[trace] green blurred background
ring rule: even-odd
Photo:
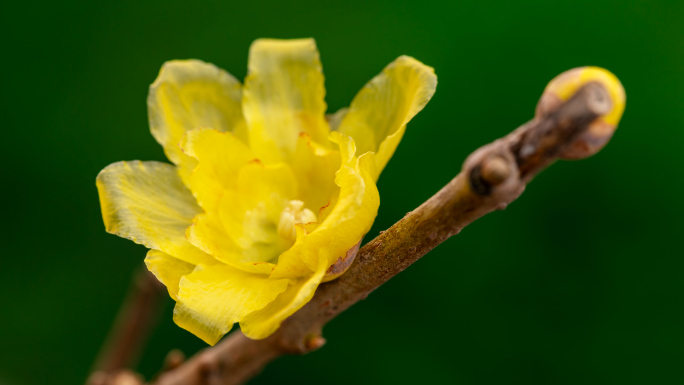
[[[342,1],[138,2],[136,1],[13,2],[2,5],[0,29],[3,37],[2,83],[3,171],[2,267],[0,275],[0,384],[82,384],[127,290],[132,271],[141,264],[146,249],[104,232],[94,178],[104,166],[119,160],[166,160],[147,128],[146,93],[164,60],[198,58],[216,64],[243,79],[250,42],[259,37],[315,37],[322,55],[330,112],[347,105],[362,85],[400,54],[408,54],[434,67],[440,80],[436,96],[410,124],[403,142],[378,183],[383,203],[369,239],[429,197],[457,173],[463,160],[472,150],[505,134],[531,118],[545,84],[562,71],[587,64],[609,68],[623,81],[628,97],[626,112],[615,138],[599,155],[584,161],[558,163],[538,177],[511,207],[477,221],[328,325],[323,332],[329,343],[319,351],[304,357],[285,357],[267,367],[252,383],[406,384],[425,383],[487,384],[684,384],[684,260],[682,256],[684,104],[684,2],[679,0],[577,1]],[[137,369],[149,377],[159,369],[166,351],[178,347],[189,355],[204,347],[200,340],[173,324],[171,299]]]

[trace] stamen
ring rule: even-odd
[[[296,200],[293,200],[288,202],[288,203],[281,213],[277,230],[279,235],[283,238],[294,242],[296,238],[296,233],[295,224],[304,224],[316,221],[316,215],[310,210],[304,207],[304,202]]]

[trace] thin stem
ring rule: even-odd
[[[150,332],[157,323],[160,310],[166,295],[166,289],[148,270],[141,266],[134,273],[130,288],[125,300],[118,313],[114,323],[94,365],[94,370],[87,383],[92,385],[104,383],[102,379],[110,377],[116,377],[117,372],[135,365],[148,339]]]

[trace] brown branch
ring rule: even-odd
[[[115,321],[93,367],[93,372],[87,381],[87,385],[135,384],[136,375],[124,370],[135,365],[152,329],[158,320],[158,315],[166,295],[166,289],[146,268],[140,267],[134,273],[129,291],[118,313]],[[143,384],[140,378],[139,383]]]
[[[322,326],[355,303],[367,297],[372,291],[409,266],[438,245],[475,220],[490,212],[503,209],[523,192],[527,183],[538,173],[561,156],[564,150],[577,145],[590,123],[610,109],[611,101],[604,87],[597,83],[589,83],[577,92],[574,97],[546,115],[535,118],[507,136],[477,150],[466,159],[459,174],[431,198],[362,248],[348,271],[337,280],[320,285],[311,301],[283,323],[276,333],[264,340],[250,340],[237,330],[215,347],[204,350],[187,362],[161,375],[156,385],[240,384],[249,379],[275,358],[285,354],[303,354],[321,347],[326,342],[321,336]]]

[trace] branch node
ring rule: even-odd
[[[162,371],[164,372],[173,370],[185,362],[185,354],[181,350],[177,349],[173,349],[165,357]]]
[[[506,160],[499,156],[495,156],[487,159],[483,162],[481,171],[483,180],[487,182],[493,186],[500,184],[510,176],[511,170]]]
[[[305,341],[304,345],[306,349],[310,352],[317,350],[324,346],[327,341],[326,340],[326,339],[319,335],[310,335]]]

